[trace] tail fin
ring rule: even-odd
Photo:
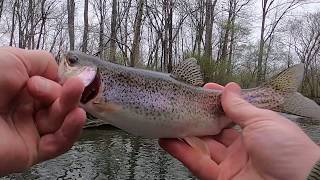
[[[293,93],[287,97],[286,97],[284,102],[282,106],[282,108],[284,112],[293,114],[314,119],[320,120],[320,106],[312,100],[303,96],[303,95],[297,92]]]
[[[285,100],[285,97],[295,92],[296,92],[302,81],[304,73],[304,64],[300,64],[292,67],[280,73],[269,80],[267,82],[256,88],[244,90],[242,92],[242,97],[252,104],[260,108],[269,109],[276,111],[284,112],[282,106]]]
[[[300,86],[303,79],[304,73],[304,64],[298,64],[280,73],[275,77],[265,83],[262,87],[268,87],[274,90],[278,93],[282,95],[283,99],[281,104],[272,109],[284,112],[301,116],[308,117],[314,119],[320,119],[320,106],[310,99],[297,92],[297,91]]]

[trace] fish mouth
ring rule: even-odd
[[[82,94],[80,101],[83,104],[85,104],[96,97],[99,91],[99,90],[101,83],[100,73],[98,72],[97,72],[94,78],[90,84],[86,86]]]

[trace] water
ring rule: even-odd
[[[96,129],[84,130],[82,137],[69,152],[55,159],[37,165],[28,171],[16,176],[22,179],[37,179],[41,180],[54,179],[82,179],[86,180],[93,179],[179,179],[194,179],[190,172],[176,160],[162,150],[159,146],[156,140],[134,137],[120,130],[114,129],[108,129],[102,130]]]
[[[160,148],[156,140],[134,137],[120,130],[114,129],[92,129],[85,130],[81,138],[69,152],[59,157],[35,166],[31,169],[21,174],[12,175],[2,179],[36,179],[40,180],[55,179],[77,179],[81,180],[102,179],[182,179],[180,180],[196,179],[181,163],[174,159]],[[298,119],[295,120],[314,141],[320,142],[320,124],[314,121]]]

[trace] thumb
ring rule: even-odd
[[[238,84],[234,83],[230,83],[225,86],[225,88],[222,94],[222,106],[225,112],[227,117],[228,117],[234,122],[240,125],[242,128],[254,121],[258,120],[259,118],[258,117],[264,116],[265,112],[265,110],[257,108],[242,98],[241,99],[240,92],[241,89]]]

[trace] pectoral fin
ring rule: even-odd
[[[95,106],[99,112],[117,112],[121,110],[122,109],[121,106],[111,103],[109,103],[98,101],[94,101],[93,104],[94,108]]]
[[[197,137],[186,137],[182,139],[190,146],[196,150],[197,150],[202,153],[207,155],[210,156],[210,151],[208,145],[201,139]]]

